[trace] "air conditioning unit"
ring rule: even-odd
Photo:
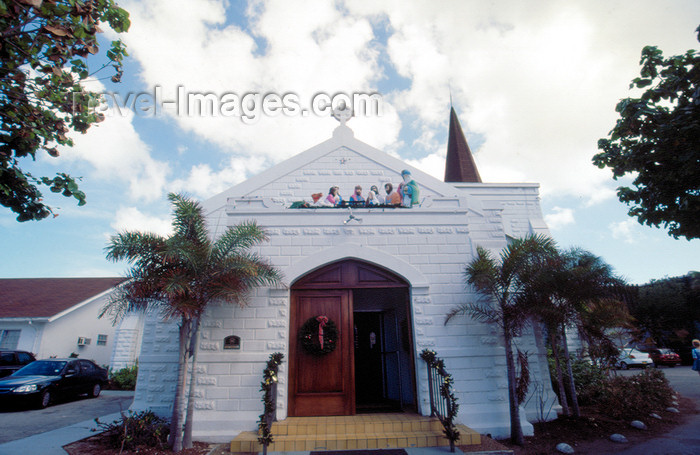
[[[90,344],[91,340],[90,338],[83,337],[79,337],[78,340],[78,346],[85,346]]]

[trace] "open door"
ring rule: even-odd
[[[360,401],[371,403],[390,401],[399,405],[392,408],[415,407],[415,390],[410,323],[410,309],[408,299],[408,283],[390,271],[363,261],[349,259],[329,264],[302,277],[291,286],[289,340],[289,416],[355,415],[357,402],[356,394],[364,394]],[[317,355],[307,352],[301,343],[302,327],[306,321],[323,315],[334,322],[338,331],[337,348],[330,353]],[[366,353],[355,345],[355,314],[361,319],[360,326],[368,328],[367,337],[374,333],[375,341]],[[371,376],[363,377],[357,385],[355,376],[371,371]],[[356,348],[361,355],[361,366],[355,364]],[[363,319],[363,313],[374,313],[367,319]]]

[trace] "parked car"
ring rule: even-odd
[[[0,350],[0,378],[10,375],[24,366],[36,360],[33,354],[25,351],[7,350]]]
[[[108,383],[108,372],[91,361],[82,359],[55,359],[37,360],[18,370],[10,376],[0,379],[0,402],[9,403],[29,404],[40,408],[44,408],[50,405],[53,399],[59,396],[73,396],[86,393],[93,398],[98,397],[102,389]]]
[[[650,351],[649,354],[653,361],[656,366],[663,365],[673,367],[681,364],[681,357],[671,349],[663,348],[658,348]]]
[[[638,366],[644,368],[648,366],[655,366],[649,354],[633,348],[625,348],[620,350],[617,361],[616,366],[621,369],[625,370],[633,366]]]

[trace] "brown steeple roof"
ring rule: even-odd
[[[454,108],[451,107],[445,174],[444,182],[472,182],[481,183],[482,181],[471,152],[456,114]]]

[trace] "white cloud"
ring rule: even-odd
[[[242,97],[247,93],[296,93],[303,107],[310,104],[312,97],[319,92],[334,93],[372,92],[383,75],[377,64],[378,55],[369,19],[344,14],[328,2],[252,2],[247,30],[225,22],[224,2],[213,0],[199,2],[164,0],[146,2],[128,2],[125,7],[130,11],[132,23],[130,31],[124,37],[131,55],[138,59],[143,71],[141,75],[147,87],[160,86],[163,90],[163,99],[173,99],[177,86],[183,86],[188,93],[232,93]],[[229,153],[268,157],[273,163],[287,158],[330,137],[335,121],[315,116],[262,116],[253,124],[246,124],[236,117],[183,116],[167,110],[182,129],[193,133]],[[362,139],[378,147],[388,146],[397,141],[401,123],[391,107],[380,117],[367,120],[360,118],[353,119],[352,127],[363,133]],[[265,49],[258,49],[254,37],[266,43]]]
[[[251,1],[244,18],[229,18],[224,0],[183,1],[155,0],[148,2],[127,2],[133,25],[124,38],[131,54],[140,62],[145,87],[162,87],[165,99],[173,99],[178,85],[190,93],[283,93],[294,92],[305,106],[316,93],[375,91],[391,70],[409,81],[409,87],[384,94],[384,114],[377,118],[355,118],[350,125],[358,138],[392,154],[414,157],[412,162],[429,162],[439,179],[449,98],[451,94],[465,130],[476,133],[485,140],[474,154],[484,182],[540,182],[543,198],[552,194],[576,196],[589,206],[614,197],[610,172],[597,169],[591,163],[599,138],[604,137],[616,121],[615,103],[627,94],[628,82],[638,74],[639,50],[648,43],[658,44],[669,54],[694,45],[693,14],[678,15],[676,10],[652,0],[641,1],[634,9],[600,0],[583,3],[501,2],[486,5],[476,1],[449,3],[449,7],[437,7],[434,1],[397,2],[393,0],[352,1],[342,5],[326,2]],[[183,116],[166,109],[180,128],[235,156],[264,157],[268,163],[275,163],[328,138],[335,121],[315,116],[263,116],[250,125],[234,117]],[[222,186],[208,183],[221,176],[221,182],[236,182],[235,171],[218,171],[204,157],[174,183],[177,188],[189,188],[197,194],[208,194]],[[415,138],[408,144],[398,137],[402,127],[414,130]],[[687,1],[678,9],[700,11],[698,5]],[[148,176],[158,179],[151,167],[143,166]],[[410,125],[401,125],[409,115],[416,120]],[[667,27],[654,26],[661,20]]]
[[[170,236],[173,231],[170,217],[165,218],[161,218],[143,213],[142,211],[135,207],[120,207],[116,213],[114,219],[110,225],[116,232],[131,231],[148,232],[164,236]],[[107,237],[112,236],[111,232]]]
[[[104,121],[91,127],[85,135],[73,135],[74,147],[61,147],[61,156],[68,160],[85,162],[89,163],[94,171],[95,177],[114,182],[128,189],[127,193],[133,200],[152,201],[162,196],[166,183],[166,178],[169,172],[169,164],[151,158],[151,148],[140,137],[133,125],[133,111],[122,109],[122,115],[111,115],[106,117]]]
[[[265,160],[261,157],[232,157],[227,163],[223,169],[218,172],[214,172],[208,164],[199,164],[192,167],[187,177],[188,178],[175,180],[171,185],[172,191],[191,193],[205,199],[215,195],[243,181],[247,178],[264,170]]]
[[[639,223],[634,219],[631,218],[618,222],[609,223],[608,227],[613,237],[613,238],[624,241],[625,243],[632,244],[637,243],[645,237],[641,232]]]
[[[696,19],[700,4],[689,2],[676,6],[687,15],[652,0],[636,4],[633,11],[623,5],[600,1],[580,3],[523,2],[455,2],[446,7],[436,7],[435,2],[403,2],[398,9],[394,1],[351,2],[349,7],[354,13],[384,16],[393,30],[387,51],[399,74],[410,79],[410,87],[394,95],[400,115],[409,112],[419,115],[422,139],[445,126],[448,83],[463,126],[485,137],[485,142],[475,153],[484,181],[500,182],[517,180],[541,182],[542,194],[575,195],[593,204],[612,196],[610,173],[595,169],[590,159],[597,151],[597,140],[607,134],[616,121],[615,106],[619,99],[628,95],[627,88],[630,80],[639,74],[639,53],[646,44],[657,44],[668,54],[696,46],[694,32]],[[429,141],[421,140],[413,145],[434,147]]]
[[[575,224],[574,212],[571,208],[553,207],[553,212],[544,216],[547,226],[552,230],[557,230],[569,225]]]
[[[427,173],[440,180],[443,180],[445,173],[445,157],[437,154],[432,154],[418,160],[404,160],[410,165]]]

